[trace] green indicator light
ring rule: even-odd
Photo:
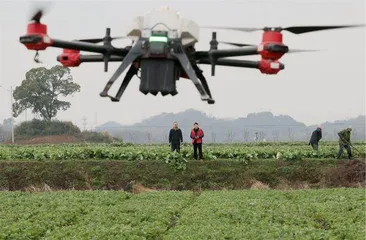
[[[151,36],[149,39],[150,42],[163,42],[167,43],[168,42],[168,38],[164,36]]]

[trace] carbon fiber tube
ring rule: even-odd
[[[80,61],[83,62],[103,62],[103,55],[80,55]],[[124,58],[119,56],[110,56],[108,59],[109,62],[118,62],[123,61]]]
[[[110,54],[117,55],[121,55],[123,56],[127,54],[129,50],[125,49],[116,48],[109,46],[98,45],[96,44],[84,42],[76,41],[67,41],[55,39],[51,39],[53,40],[53,44],[51,46],[60,48],[77,50],[101,53],[105,53],[109,52]]]
[[[80,55],[80,62],[104,62],[104,60],[103,55]],[[109,57],[109,62],[119,62],[123,60],[125,58],[118,56],[113,56],[113,55]],[[60,56],[61,55],[57,56],[57,61],[60,61]]]
[[[213,50],[207,51],[197,51],[195,54],[196,59],[203,58],[208,58],[209,56],[210,55],[216,59],[226,57],[244,56],[253,55],[258,55],[257,46],[249,46],[240,48],[232,49]]]
[[[215,65],[224,66],[239,67],[248,68],[252,68],[259,69],[259,62],[257,61],[242,60],[228,59],[219,59],[215,61]],[[210,65],[211,63],[208,58],[204,58],[206,59],[201,59],[196,62],[199,64],[208,64]]]

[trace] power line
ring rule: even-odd
[[[131,125],[124,125],[120,126],[113,126],[109,127],[99,126],[96,128],[114,129],[133,128],[171,128],[171,125],[135,125],[137,126]],[[237,127],[241,127],[245,128],[250,127],[287,127],[308,128],[313,126],[314,125],[308,126],[290,125],[286,125],[266,124],[249,124],[251,125],[246,125],[234,126]],[[365,126],[365,124],[358,124],[340,123],[331,123],[332,126],[337,125],[344,125],[361,126]],[[190,128],[194,126],[192,125],[181,125],[178,127],[183,128]],[[201,126],[209,127],[207,125],[201,124]],[[316,125],[318,124],[313,124]]]

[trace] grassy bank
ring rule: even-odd
[[[30,186],[42,186],[46,184],[53,189],[75,189],[79,190],[112,189],[116,190],[124,188],[130,181],[136,181],[147,187],[157,189],[189,190],[196,189],[241,189],[250,188],[253,180],[257,180],[273,188],[300,188],[305,186],[312,188],[361,186],[365,184],[365,161],[357,160],[310,159],[297,161],[269,160],[254,160],[246,164],[236,160],[230,160],[195,161],[188,161],[185,171],[177,171],[168,164],[160,160],[156,161],[97,161],[93,160],[81,161],[0,161],[0,189],[7,190],[23,190]]]

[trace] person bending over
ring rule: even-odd
[[[313,131],[310,139],[309,144],[310,145],[312,146],[313,150],[318,150],[318,146],[319,142],[322,137],[322,130],[319,126],[317,129]]]

